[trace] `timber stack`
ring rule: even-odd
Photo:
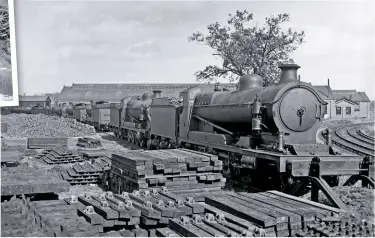
[[[82,164],[77,163],[70,168],[66,170],[60,172],[61,176],[62,179],[67,181],[72,185],[96,184],[101,183],[103,175],[103,173],[107,170],[109,170],[109,164],[104,161],[100,160],[98,160],[93,163],[90,163],[86,162]]]
[[[104,162],[110,165],[111,163],[111,158],[110,160],[111,155],[112,154],[107,152],[101,151],[91,151],[81,150],[79,153],[82,155],[86,162],[87,161],[91,161],[92,163],[96,161],[103,161]],[[103,162],[99,162],[101,163]]]
[[[1,219],[2,223],[1,230],[1,237],[36,237],[41,236],[41,234],[36,227],[33,214],[28,212],[27,208],[21,199],[17,199],[14,195],[10,200],[5,202],[1,203]]]
[[[124,192],[120,195],[109,192],[80,196],[75,196],[62,200],[51,200],[31,201],[23,196],[22,200],[13,198],[8,202],[2,203],[2,234],[10,236],[34,235],[38,232],[50,236],[107,236],[180,237],[208,237],[219,236],[226,237],[299,236],[369,236],[373,235],[374,229],[373,221],[355,221],[351,218],[347,220],[345,211],[274,191],[262,192],[256,194],[221,191],[206,193],[204,201],[196,203],[195,198],[174,193],[165,188],[160,189],[144,190],[143,192],[135,191],[128,193]]]
[[[87,148],[97,148],[102,146],[100,140],[86,137],[82,137],[84,138],[78,138],[78,141],[76,145],[80,147]]]
[[[27,148],[30,149],[46,149],[60,147],[67,147],[67,138],[42,138],[34,137],[36,138],[30,137],[28,138],[27,139]]]
[[[222,161],[218,160],[217,156],[205,153],[193,151],[185,149],[172,149],[168,150],[157,150],[147,151],[139,150],[127,152],[120,154],[112,154],[111,169],[108,180],[111,180],[111,190],[116,193],[129,192],[136,190],[141,191],[147,189],[166,187],[171,191],[179,192],[188,191],[197,191],[220,190],[225,184],[225,179],[221,173],[222,169]]]
[[[46,149],[34,158],[42,160],[46,163],[51,165],[58,164],[67,164],[71,163],[84,162],[84,158],[80,155],[69,150],[64,147],[57,147],[59,148],[54,148]]]
[[[11,168],[2,169],[1,174],[1,196],[9,196],[27,194],[41,194],[56,193],[65,192],[69,191],[70,187],[69,183],[61,179],[53,173],[48,172],[44,170],[31,167],[22,168],[20,167],[9,167]]]

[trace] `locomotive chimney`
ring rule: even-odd
[[[281,74],[280,80],[278,84],[282,84],[291,82],[295,82],[298,81],[297,72],[297,70],[301,67],[295,64],[284,64],[279,67],[281,70],[282,71]]]
[[[155,90],[153,91],[154,95],[154,98],[160,98],[161,96],[161,90]]]

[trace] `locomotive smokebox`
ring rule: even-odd
[[[159,90],[155,90],[153,91],[154,95],[154,98],[160,98],[161,96],[161,92],[163,91]]]
[[[284,64],[279,67],[281,70],[282,71],[281,74],[280,80],[278,84],[284,84],[286,83],[298,81],[297,72],[297,70],[301,67],[296,64]]]

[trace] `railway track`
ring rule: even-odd
[[[365,126],[373,124],[374,123],[361,123],[363,124],[358,124],[351,126],[344,126],[333,129],[336,130],[332,134],[332,143],[351,152],[364,156],[369,156],[373,158],[375,153],[374,146],[374,138],[364,133],[361,128]],[[327,134],[325,134],[323,138],[327,139]]]
[[[364,133],[362,129],[358,129],[357,132],[358,134],[367,139],[372,140],[373,143],[375,139],[375,137],[373,136],[371,136],[365,133]]]
[[[374,139],[371,139],[371,136],[368,135],[361,131],[361,127],[363,126],[354,126],[356,127],[352,127],[348,129],[347,128],[347,133],[352,137],[358,140],[359,141],[363,142],[364,145],[368,145],[373,147],[375,145],[374,143]]]

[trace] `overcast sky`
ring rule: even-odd
[[[29,94],[60,91],[63,86],[75,83],[158,83],[184,82],[196,83],[194,73],[207,65],[220,62],[212,56],[212,51],[207,47],[188,42],[187,38],[195,31],[205,31],[208,24],[216,21],[225,24],[229,13],[233,13],[237,10],[247,10],[254,13],[256,19],[262,22],[264,18],[272,14],[287,13],[291,15],[290,25],[296,29],[306,31],[305,43],[296,52],[293,58],[301,67],[299,71],[302,80],[317,85],[324,85],[330,79],[332,89],[355,89],[366,92],[371,99],[375,99],[374,84],[375,75],[374,68],[374,45],[375,39],[373,10],[375,6],[371,0],[346,2],[332,1],[299,2],[285,1],[265,2],[245,1],[237,2],[213,1],[209,2],[155,1],[142,2],[138,1],[46,1],[16,0],[15,10],[19,81],[20,92]]]

